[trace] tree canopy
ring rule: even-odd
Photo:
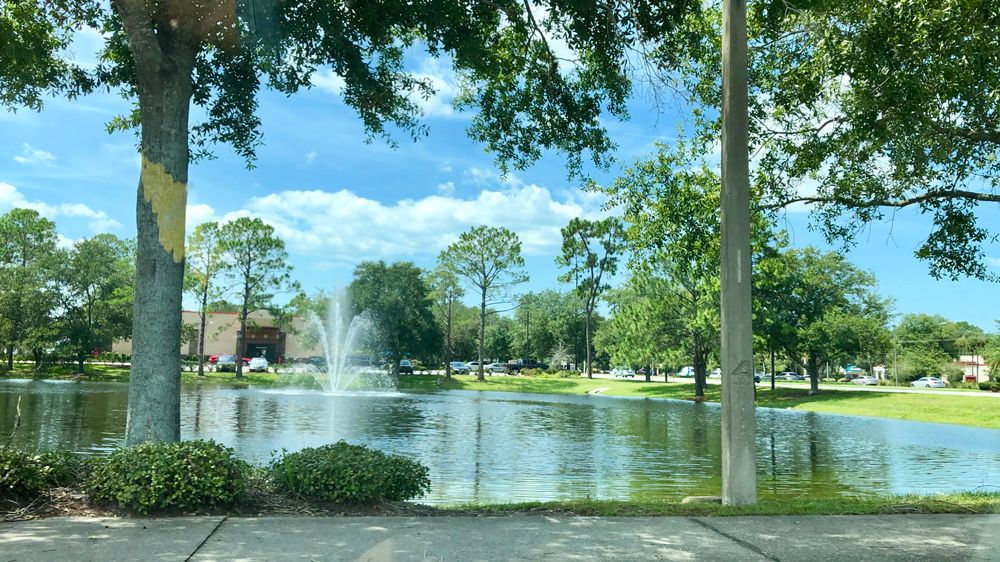
[[[977,210],[982,203],[999,203],[997,151],[1000,146],[1000,101],[994,93],[1000,88],[1000,13],[990,2],[955,0],[862,0],[851,2],[760,0],[749,5],[751,152],[759,157],[754,180],[764,208],[780,208],[796,202],[815,205],[814,220],[830,238],[851,243],[866,224],[887,219],[898,209],[910,207],[933,218],[931,228],[915,255],[928,262],[931,276],[993,278],[986,265],[982,245],[996,233]],[[689,18],[688,28],[693,32],[680,50],[660,52],[665,62],[683,60],[681,78],[695,106],[706,148],[718,135],[720,26],[717,5]]]

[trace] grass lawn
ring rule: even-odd
[[[569,514],[587,516],[728,516],[751,515],[842,515],[889,514],[980,513],[1000,513],[1000,494],[986,493],[960,493],[956,494],[860,497],[821,499],[797,499],[763,500],[752,506],[725,506],[715,503],[702,502],[685,504],[675,501],[646,502],[642,501],[611,501],[583,500],[556,502],[533,502],[458,506],[440,509],[459,511],[466,510],[488,515],[519,514]]]
[[[950,396],[934,394],[863,392],[844,390],[821,390],[817,396],[808,396],[808,388],[777,388],[773,391],[766,387],[758,387],[758,407],[787,408],[828,413],[869,416],[973,426],[1000,429],[1000,399],[990,396]],[[637,396],[678,399],[694,399],[694,385],[690,383],[650,383],[628,380],[569,378],[488,377],[484,382],[477,382],[474,376],[455,376],[449,384],[440,376],[403,376],[400,386],[405,389],[453,389],[566,394],[584,394],[599,388],[606,388],[601,394],[611,396]],[[720,401],[721,386],[709,385],[704,398],[711,403]]]

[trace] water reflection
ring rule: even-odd
[[[234,447],[243,458],[266,463],[275,451],[321,445],[343,439],[417,457],[430,468],[434,489],[425,501],[453,503],[583,498],[648,499],[719,493],[721,464],[719,407],[710,404],[587,396],[549,396],[457,391],[452,392],[351,396],[307,392],[189,386],[182,391],[182,437],[211,438]],[[1000,431],[759,408],[757,438],[759,485],[761,497],[828,496],[863,493],[931,492],[1000,485]],[[0,434],[10,434],[20,395],[22,426],[15,435],[16,443],[102,454],[120,443],[124,432],[127,386],[119,384],[85,383],[58,384],[9,380],[0,382]]]

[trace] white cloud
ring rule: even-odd
[[[454,182],[449,181],[437,185],[437,192],[441,195],[449,197],[453,195],[455,190],[455,186]]]
[[[509,189],[495,190],[483,189],[475,199],[460,199],[446,193],[386,203],[366,198],[347,190],[337,192],[289,190],[251,199],[245,209],[226,214],[222,220],[231,220],[239,216],[256,216],[273,226],[293,251],[333,262],[355,262],[362,259],[398,259],[435,256],[457,238],[459,234],[473,226],[483,224],[504,226],[519,234],[525,255],[554,255],[561,243],[560,229],[573,217],[599,218],[607,214],[601,210],[602,199],[591,195],[569,196],[559,200],[548,189],[532,184],[523,184]]]
[[[996,257],[988,256],[987,258],[986,256],[986,261],[992,266],[998,268],[1000,268],[1000,257]]]
[[[81,203],[67,203],[54,205],[40,201],[29,201],[11,184],[0,182],[0,212],[14,208],[23,208],[32,209],[51,220],[61,216],[68,217],[75,217],[88,219],[89,227],[95,232],[104,232],[121,228],[122,224],[109,216],[105,211],[95,210]]]
[[[453,70],[447,63],[431,56],[423,56],[416,64],[416,69],[409,75],[426,83],[434,92],[429,95],[424,95],[415,88],[409,95],[410,100],[415,103],[426,117],[464,117],[461,113],[455,111],[452,105],[452,101],[459,92],[458,82]],[[314,73],[311,80],[312,85],[323,92],[338,95],[342,95],[346,87],[346,83],[343,77],[335,73],[332,69],[324,68]]]
[[[342,77],[336,74],[331,69],[324,69],[313,74],[312,79],[312,85],[325,92],[340,95],[344,90],[347,84]]]
[[[434,93],[426,97],[415,91],[411,94],[411,98],[420,108],[425,116],[432,117],[461,117],[460,113],[456,112],[452,105],[453,100],[459,92],[456,78],[452,69],[448,66],[442,63],[440,59],[429,57],[424,57],[417,72],[411,74],[416,78],[424,81],[433,89]]]
[[[56,242],[57,247],[67,250],[72,248],[77,241],[73,239],[58,233]]]
[[[51,153],[40,149],[36,149],[27,143],[23,143],[22,151],[21,155],[14,156],[13,159],[17,162],[24,165],[34,165],[53,166],[57,158]]]
[[[215,212],[214,208],[206,204],[188,204],[186,207],[186,218],[185,222],[187,232],[193,231],[195,227],[201,224],[217,220],[219,219]]]
[[[309,152],[305,155],[307,163],[311,164],[315,160],[318,155],[317,151],[314,150]]]

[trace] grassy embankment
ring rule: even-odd
[[[842,390],[822,390],[817,396],[808,396],[808,388],[777,388],[773,391],[765,387],[758,387],[758,406],[851,415],[859,415],[918,421],[944,423],[1000,429],[1000,399],[988,395],[978,396],[902,393],[866,392]],[[693,399],[693,383],[646,383],[641,381],[598,379],[564,379],[509,377],[489,377],[482,383],[475,381],[475,376],[458,376],[448,383],[438,376],[405,376],[401,387],[408,389],[453,389],[562,394],[584,394],[603,387],[602,395],[682,399]],[[719,402],[721,389],[720,385],[709,385],[704,399],[709,402]]]
[[[857,415],[961,425],[1000,429],[1000,399],[986,394],[979,396],[903,393],[864,392],[824,388],[817,396],[809,396],[807,387],[797,388],[780,387],[772,391],[765,386],[758,387],[758,406],[851,415]],[[436,375],[401,376],[401,388],[405,390],[428,390],[451,389],[553,394],[585,394],[603,387],[602,395],[680,399],[693,399],[693,383],[646,383],[639,380],[491,376],[481,383],[476,381],[474,376],[456,376],[449,382]],[[263,386],[305,385],[312,380],[306,375],[280,375],[269,373],[245,373],[243,380],[236,380],[234,373],[207,372],[203,378],[186,371],[182,373],[182,382],[219,385],[248,384]],[[29,364],[18,364],[8,377],[75,379],[76,365],[51,365],[41,373],[35,373]],[[82,380],[128,382],[128,368],[120,366],[88,364]],[[717,385],[709,385],[704,399],[709,402],[719,402],[721,388]]]
[[[953,494],[856,497],[821,499],[797,498],[776,500],[772,499],[762,500],[752,506],[724,506],[717,503],[699,502],[683,504],[678,501],[612,501],[583,500],[554,502],[529,502],[504,504],[470,505],[441,508],[442,514],[470,512],[482,515],[534,514],[566,514],[586,516],[729,516],[752,515],[854,515],[877,514],[1000,513],[1000,493],[969,492]]]

